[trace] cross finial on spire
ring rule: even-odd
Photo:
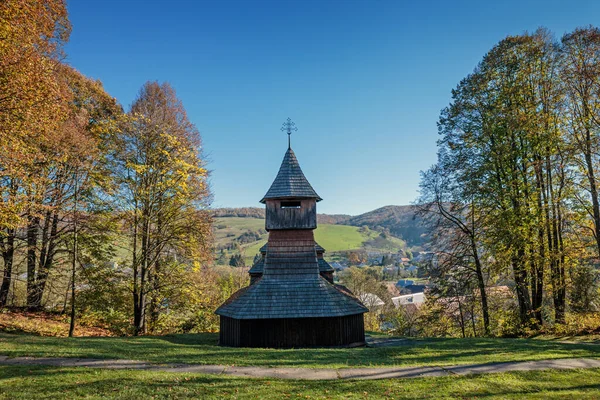
[[[281,131],[286,132],[287,132],[288,136],[288,148],[291,148],[291,133],[297,131],[298,129],[295,125],[295,123],[288,117],[286,121],[287,122],[284,122],[281,128]]]

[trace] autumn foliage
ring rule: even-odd
[[[163,313],[176,305],[176,294],[184,292],[202,271],[211,249],[211,221],[206,210],[210,197],[199,132],[187,118],[183,105],[169,85],[152,82],[145,84],[128,114],[104,89],[100,81],[90,79],[63,62],[65,44],[69,38],[71,28],[64,0],[7,0],[0,2],[0,198],[0,250],[2,270],[0,289],[0,307],[25,307],[30,310],[45,309],[64,312],[73,304],[83,323],[111,325],[119,333],[141,333],[150,329],[156,329]],[[198,317],[187,313],[163,329],[170,330]]]

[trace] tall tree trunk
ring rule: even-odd
[[[479,257],[476,245],[474,238],[472,238],[471,245],[474,250],[473,253],[475,263],[477,280],[478,287],[479,291],[482,310],[484,326],[484,332],[487,337],[490,333],[489,326],[490,322],[489,317],[489,312],[488,301],[486,292],[485,287],[485,281],[484,277],[483,270]]]
[[[35,284],[35,299],[32,305],[35,308],[41,308],[42,304],[42,300],[45,290],[49,273],[53,263],[56,250],[56,244],[59,218],[58,211],[54,211],[49,215],[47,215],[47,222],[42,232],[42,240],[39,260],[39,264],[37,268],[37,276]]]
[[[152,294],[149,307],[149,324],[151,331],[153,331],[158,322],[160,311],[160,296],[161,262],[161,256],[162,246],[158,245],[155,249],[153,270],[148,279],[151,286]],[[156,223],[156,231],[159,235],[163,235],[163,200],[161,196],[158,202],[157,218]]]
[[[522,263],[524,258],[525,252],[520,248],[512,261],[513,273],[516,286],[517,297],[519,308],[519,314],[522,325],[529,325],[530,323],[531,301],[529,295],[527,279],[527,271]]]
[[[140,320],[141,314],[139,308],[139,268],[140,268],[138,259],[137,255],[138,249],[138,222],[137,211],[137,201],[134,210],[133,233],[133,248],[132,259],[133,281],[133,298],[134,320],[133,326],[134,330],[134,335],[139,335],[138,328],[140,324]]]
[[[146,316],[147,286],[149,251],[149,235],[150,227],[148,211],[145,205],[142,217],[141,253],[141,263],[139,273],[139,285],[137,298],[138,302],[137,307],[137,314],[135,317],[135,321],[134,331],[136,335],[142,334],[146,333]]]
[[[476,236],[475,213],[475,205],[474,201],[471,201],[471,216],[470,221],[471,225],[470,234],[470,243],[473,255],[478,286],[482,311],[484,326],[484,335],[488,337],[490,333],[489,328],[490,321],[489,320],[489,311],[486,291],[485,290],[485,279],[477,245]]]
[[[466,337],[465,328],[465,323],[462,309],[462,305],[460,299],[460,298],[457,293],[457,295],[456,297],[458,304],[460,321],[460,325],[463,339],[464,338]]]
[[[472,300],[471,305],[470,318],[471,320],[473,332],[474,337],[477,337],[477,332],[475,318],[475,302],[473,301]]]
[[[16,233],[16,229],[7,229],[5,238],[4,236],[0,237],[0,244],[4,266],[2,282],[0,286],[0,307],[6,307],[8,300],[8,296],[12,279],[12,274],[14,259],[14,245]]]
[[[552,272],[553,276],[553,296],[555,312],[555,321],[558,323],[565,323],[566,295],[565,269],[564,265],[565,259],[563,236],[562,238],[563,227],[561,203],[560,197],[565,184],[564,179],[564,171],[561,169],[558,177],[559,181],[558,194],[558,199],[554,191],[551,192],[553,200],[552,214],[553,244],[556,253],[552,260],[553,262]]]
[[[37,261],[36,257],[36,253],[39,225],[39,217],[28,215],[27,238],[27,306],[31,309],[36,309],[39,304],[37,300],[38,296],[36,292],[37,287],[36,284],[37,279],[36,276],[36,265]]]
[[[76,271],[78,251],[78,193],[78,175],[75,171],[74,178],[74,196],[73,219],[73,250],[72,259],[71,282],[71,309],[70,318],[69,337],[74,337],[76,310]],[[53,237],[55,236],[56,232],[55,226],[53,226]],[[51,252],[49,251],[51,255],[53,251]]]

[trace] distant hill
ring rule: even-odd
[[[417,213],[416,206],[409,205],[401,206],[390,205],[356,216],[350,218],[343,223],[354,226],[366,226],[374,230],[387,229],[392,235],[400,238],[406,241],[409,246],[422,246],[428,242],[431,229]]]
[[[386,230],[392,235],[405,241],[410,246],[423,246],[428,242],[429,238],[430,229],[423,219],[417,215],[416,206],[410,205],[397,206],[395,205],[389,205],[360,215],[354,216],[339,214],[318,214],[318,224],[334,224],[355,226],[357,227],[366,226],[373,230],[379,231]],[[215,217],[230,217],[253,218],[264,219],[265,213],[264,208],[252,207],[246,207],[242,208],[222,208],[213,210]]]
[[[242,207],[240,208],[218,208],[213,210],[213,214],[214,218],[229,217],[254,218],[265,219],[265,209],[257,207]],[[349,215],[339,214],[318,214],[317,216],[319,224],[344,224],[349,219],[353,217]]]
[[[217,218],[222,217],[231,217],[254,218],[258,218],[265,219],[265,209],[257,207],[243,207],[241,208],[218,208],[212,210],[213,216]]]
[[[220,261],[226,263],[230,256],[241,251],[244,255],[246,264],[250,264],[254,256],[258,253],[260,248],[266,243],[268,235],[264,228],[264,219],[248,217],[217,217],[214,223],[214,231],[216,256],[220,257],[222,250],[226,259]],[[406,248],[406,244],[403,240],[390,236],[384,237],[378,232],[368,229],[347,225],[320,223],[315,231],[315,240],[327,250],[329,257],[334,253],[361,249],[395,253]]]
[[[430,230],[421,217],[417,215],[415,206],[386,206],[357,216],[341,215],[318,214],[319,227],[315,233],[317,241],[330,252],[358,249],[369,249],[394,252],[407,247],[421,247],[427,245]],[[215,235],[217,250],[224,249],[228,254],[237,246],[241,246],[244,250],[246,257],[252,257],[266,241],[268,235],[264,229],[265,208],[251,207],[242,208],[223,208],[212,210],[215,217]],[[367,226],[368,230],[360,229]]]

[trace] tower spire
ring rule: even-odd
[[[291,133],[297,131],[298,129],[295,125],[295,123],[288,117],[286,121],[282,124],[281,131],[286,132],[288,135],[288,148],[291,148]]]

